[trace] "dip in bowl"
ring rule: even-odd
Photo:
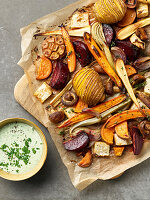
[[[44,163],[46,159],[47,153],[47,143],[44,135],[40,128],[30,121],[25,119],[19,118],[11,118],[0,122],[0,176],[6,179],[11,180],[17,181],[22,180],[29,178],[35,174],[40,170]]]

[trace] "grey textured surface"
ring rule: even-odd
[[[1,73],[0,82],[0,120],[10,117],[24,117],[36,123],[42,129],[46,136],[48,144],[48,156],[45,165],[38,174],[28,180],[19,182],[12,182],[0,178],[0,200],[95,200],[99,199],[106,200],[125,200],[123,199],[132,200],[146,200],[150,199],[150,159],[137,166],[129,170],[116,180],[102,181],[97,181],[81,192],[77,191],[72,185],[65,167],[62,163],[59,155],[55,147],[47,130],[22,108],[15,100],[13,94],[14,86],[24,73],[17,65],[17,61],[21,58],[20,41],[20,36],[19,29],[40,17],[59,9],[75,1],[76,0],[43,0],[0,0],[0,75]]]

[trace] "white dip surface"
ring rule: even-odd
[[[39,135],[36,130],[32,127],[24,123],[18,122],[13,122],[15,123],[10,123],[0,128],[0,169],[2,169],[7,172],[9,172],[13,174],[22,174],[27,172],[34,168],[37,164],[41,158],[43,145],[42,141]]]

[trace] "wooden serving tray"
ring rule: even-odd
[[[21,78],[17,83],[14,89],[14,96],[17,102],[27,111],[34,117],[42,124],[44,125],[37,112],[35,112],[36,108],[35,110],[35,104],[31,97],[30,92],[28,80],[25,74],[21,77]]]

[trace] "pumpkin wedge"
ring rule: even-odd
[[[127,121],[125,121],[115,126],[115,131],[116,133],[120,138],[127,139],[129,138],[128,127]]]
[[[114,126],[113,128],[107,128],[106,127],[105,128],[106,124],[104,124],[101,129],[101,134],[102,140],[108,144],[112,145],[113,143],[113,137],[115,130]]]

